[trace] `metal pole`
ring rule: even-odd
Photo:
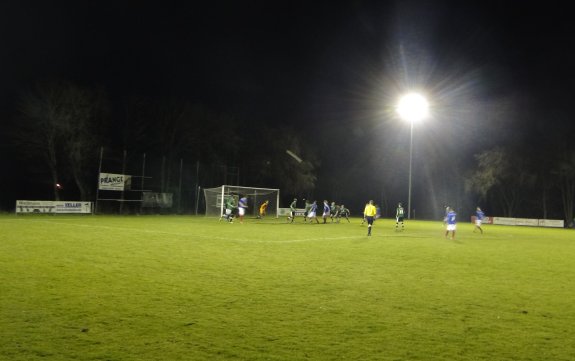
[[[101,172],[103,155],[104,148],[101,145],[100,154],[99,164],[98,173],[98,177],[96,193],[96,198],[94,210],[94,214],[97,214],[98,210],[99,189]]]
[[[164,156],[162,157],[161,170],[161,191],[162,193],[165,192],[165,169],[166,157]]]
[[[278,189],[276,199],[276,218],[279,218],[279,208],[280,194],[279,196],[280,191]]]
[[[409,170],[409,179],[408,184],[409,182],[408,191],[408,219],[411,219],[411,203],[412,181],[412,170],[413,148],[413,121],[411,121],[410,124],[410,149]]]
[[[183,164],[183,158],[181,158],[180,161],[180,169],[179,180],[178,199],[178,214],[181,214],[181,204],[182,182]]]
[[[141,187],[140,189],[142,193],[142,200],[140,203],[140,214],[144,213],[143,212],[144,190],[145,168],[146,170],[146,153],[143,153],[142,164],[142,168]]]
[[[198,213],[198,207],[200,190],[199,181],[199,174],[200,164],[199,159],[196,164],[196,194],[195,211],[195,215],[199,214]]]
[[[196,195],[195,212],[196,217],[198,214],[199,198],[200,190],[200,186],[197,186],[196,191]]]
[[[255,190],[254,193],[255,198],[253,206],[253,215],[255,215],[256,217],[260,214],[259,213],[257,208],[259,208],[258,205],[261,201],[257,201],[258,193],[257,195],[257,190]]]
[[[121,192],[120,207],[120,215],[122,215],[123,214],[125,190],[125,184]],[[127,154],[127,150],[124,149],[123,153],[122,172],[122,177],[125,177],[126,162]]]
[[[225,197],[224,191],[225,187],[226,186],[222,185],[221,195],[220,208],[220,218],[223,214],[224,206],[224,195]]]

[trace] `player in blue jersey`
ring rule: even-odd
[[[312,223],[312,219],[316,219],[314,220],[319,224],[316,213],[317,211],[317,202],[315,201],[313,201],[307,214],[307,218],[309,219],[310,224]]]
[[[481,233],[482,235],[483,233],[483,231],[481,227],[482,223],[483,220],[485,216],[484,212],[479,208],[481,207],[477,207],[476,210],[476,214],[475,227],[473,232],[475,233],[477,229],[479,229]]]
[[[445,237],[448,238],[449,232],[452,232],[451,238],[452,240],[455,238],[456,228],[456,214],[453,208],[449,208],[446,217],[446,228]]]
[[[238,204],[238,214],[240,219],[240,223],[243,223],[243,220],[246,210],[248,207],[247,197],[244,196],[240,198]]]
[[[449,212],[450,207],[448,206],[446,206],[444,207],[445,213],[443,220],[443,224],[446,225],[447,219],[447,215]]]
[[[329,204],[327,200],[324,200],[323,207],[323,215],[322,213],[323,222],[324,224],[328,223],[326,221],[328,216],[330,216],[330,208]]]

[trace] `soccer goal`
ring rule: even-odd
[[[224,212],[224,201],[225,197],[231,195],[240,197],[246,197],[248,201],[248,208],[246,211],[246,216],[258,217],[260,205],[266,201],[269,201],[267,209],[267,213],[268,217],[279,217],[278,211],[279,205],[280,189],[259,188],[224,185],[222,186],[213,188],[205,188],[204,192],[206,208],[206,216],[215,216],[220,217]]]

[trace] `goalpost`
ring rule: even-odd
[[[215,216],[220,217],[224,212],[224,200],[226,196],[232,195],[240,197],[245,196],[248,200],[248,208],[246,211],[246,216],[251,216],[255,217],[259,215],[259,208],[261,204],[267,200],[269,203],[267,209],[267,214],[271,216],[279,217],[279,205],[280,189],[275,189],[221,185],[223,186],[212,188],[204,188],[204,192],[206,208],[205,216]]]

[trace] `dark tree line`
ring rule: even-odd
[[[67,82],[58,81],[36,85],[22,96],[19,105],[20,115],[11,131],[12,139],[24,161],[35,167],[39,164],[40,170],[36,169],[31,173],[42,172],[42,166],[49,175],[55,200],[60,200],[60,186],[64,178],[70,178],[77,187],[80,199],[85,200],[90,198],[90,189],[86,178],[91,173],[96,155],[95,149],[103,140],[105,135],[102,130],[106,127],[108,105],[104,92],[100,90],[81,87]]]
[[[475,156],[477,164],[475,170],[471,171],[465,182],[466,190],[477,195],[478,201],[488,203],[503,216],[510,217],[564,218],[569,223],[573,222],[575,194],[575,148],[567,144],[559,143],[548,148],[532,147],[523,148],[505,147],[496,147],[480,153]]]
[[[185,100],[132,97],[122,102],[113,104],[102,90],[81,86],[65,81],[51,81],[38,84],[22,94],[19,100],[19,111],[14,121],[9,137],[12,146],[18,149],[18,156],[29,166],[26,172],[44,180],[48,174],[54,200],[61,200],[59,183],[73,184],[80,200],[93,200],[94,181],[97,171],[99,150],[101,146],[118,150],[129,150],[130,154],[153,153],[161,155],[160,192],[174,191],[177,181],[174,176],[182,158],[191,163],[200,162],[206,165],[233,167],[243,170],[241,181],[244,185],[281,188],[285,192],[293,194],[312,190],[315,185],[317,160],[296,131],[290,128],[274,129],[260,125],[255,121],[238,119],[232,115],[214,111],[202,105]],[[286,155],[287,148],[301,155],[306,160],[298,164]],[[222,179],[203,179],[203,186],[221,185]]]
[[[66,198],[93,200],[100,147],[112,149],[119,155],[124,149],[131,155],[148,153],[159,155],[161,159],[156,175],[159,179],[158,192],[177,192],[178,180],[176,175],[184,158],[188,165],[200,163],[213,169],[195,181],[204,188],[233,182],[245,186],[280,188],[284,197],[327,199],[345,203],[357,214],[367,199],[375,199],[388,217],[398,201],[407,202],[408,129],[391,118],[371,120],[371,124],[344,117],[332,119],[303,128],[285,126],[285,119],[254,119],[217,111],[185,99],[134,96],[112,102],[104,90],[62,81],[51,81],[38,84],[22,94],[18,102],[18,112],[7,136],[7,144],[18,157],[21,171],[45,189],[48,184],[54,199],[61,199],[59,184],[73,185],[73,191],[67,189]],[[570,141],[570,129],[562,129],[529,110],[519,112],[525,103],[517,99],[498,97],[496,101],[479,107],[488,111],[478,114],[473,106],[450,119],[444,115],[415,131],[413,200],[416,218],[436,219],[441,217],[445,204],[456,206],[464,215],[479,204],[492,216],[547,218],[564,218],[568,223],[572,222],[575,197],[575,148]],[[512,131],[526,127],[540,129],[528,138]]]

